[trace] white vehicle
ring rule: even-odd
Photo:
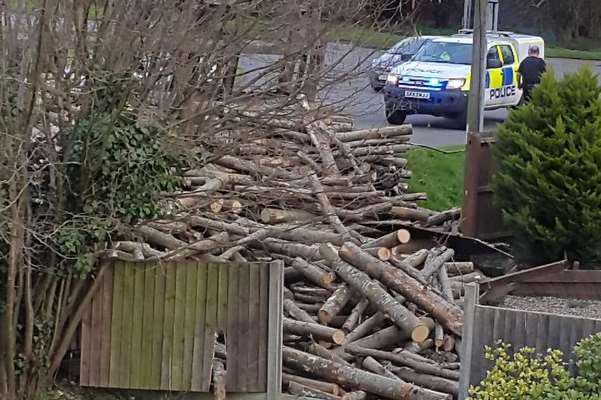
[[[408,114],[422,114],[447,117],[457,120],[458,127],[464,128],[466,123],[468,96],[470,85],[473,37],[470,31],[461,31],[460,34],[433,39],[420,48],[411,61],[393,68],[388,77],[384,92],[387,121],[392,124],[403,124]],[[527,56],[529,48],[535,45],[539,47],[541,57],[544,57],[544,40],[539,37],[503,32],[487,34],[488,50],[486,60],[487,64],[485,104],[485,110],[491,110],[519,105],[523,95],[518,86],[518,69],[521,61]]]

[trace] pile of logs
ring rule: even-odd
[[[184,178],[187,186],[185,192],[165,194],[165,205],[170,210],[166,218],[137,225],[118,242],[114,242],[105,252],[106,256],[123,260],[175,260],[194,257],[214,261],[258,261],[281,260],[285,263],[284,388],[288,393],[331,400],[358,400],[371,396],[393,399],[447,399],[458,393],[458,353],[463,317],[461,307],[454,301],[461,297],[464,283],[482,278],[470,262],[454,262],[454,251],[442,245],[417,251],[409,231],[399,228],[408,224],[446,232],[455,230],[459,211],[433,212],[417,205],[427,194],[407,192],[411,175],[404,155],[410,148],[411,125],[352,131],[349,119],[343,116],[316,117],[317,112],[305,103],[303,118],[266,117],[259,112],[245,111],[239,114],[250,121],[244,137],[223,135],[207,142],[208,162],[203,168],[189,171]],[[220,372],[223,365],[217,361],[216,367]]]

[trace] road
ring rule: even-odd
[[[369,86],[364,72],[370,61],[380,53],[368,48],[354,48],[349,45],[331,43],[327,45],[326,56],[326,65],[331,69],[325,80],[325,87],[323,91],[323,99],[326,104],[331,104],[353,116],[355,128],[374,128],[388,125],[384,115],[382,95],[373,91]],[[452,121],[444,118],[416,115],[408,117],[407,122],[414,125],[414,134],[412,142],[432,146],[440,146],[458,144],[464,144],[466,140],[465,132],[460,130],[452,129]],[[556,74],[560,79],[566,73],[575,72],[585,63],[590,64],[592,69],[601,77],[601,61],[596,62],[562,59],[547,59],[548,64],[554,68]],[[245,54],[240,61],[240,65],[243,71],[253,71],[269,64],[280,58],[276,55],[260,54]],[[485,113],[485,128],[492,129],[506,118],[508,112],[504,110],[496,110]],[[249,74],[245,79],[251,79],[253,74]]]

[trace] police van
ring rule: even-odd
[[[384,97],[387,121],[392,124],[403,124],[408,114],[422,114],[452,118],[456,121],[458,128],[463,129],[466,123],[467,115],[468,94],[470,87],[473,36],[470,31],[461,31],[456,35],[433,39],[424,45],[413,57],[411,61],[393,68],[389,74],[384,91]],[[488,51],[486,59],[485,110],[511,107],[520,104],[523,92],[518,86],[518,70],[520,62],[527,56],[530,46],[539,46],[540,56],[544,58],[544,41],[540,37],[504,32],[487,34]]]

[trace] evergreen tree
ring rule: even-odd
[[[545,75],[540,86],[535,90],[531,103],[512,112],[506,122],[499,128],[496,152],[499,169],[495,181],[497,201],[502,210],[507,223],[514,233],[518,255],[534,257],[538,261],[556,259],[566,252],[569,257],[585,261],[601,261],[601,87],[595,74],[586,66],[577,73],[568,75],[561,81],[556,80],[551,72]]]

